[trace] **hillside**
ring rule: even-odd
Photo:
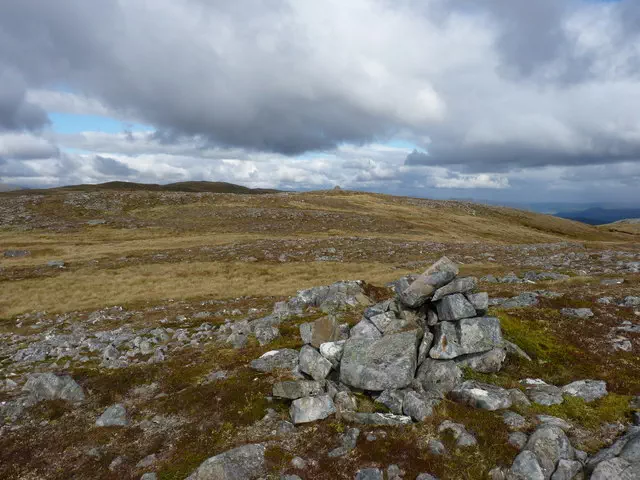
[[[640,216],[640,209],[636,208],[606,208],[595,207],[587,209],[567,212],[560,212],[555,214],[556,216],[593,225],[601,225],[623,220],[627,218],[632,218]]]
[[[630,234],[635,235],[640,235],[640,218],[631,218],[617,221],[609,224],[601,225],[597,228],[611,232],[618,232]]]
[[[542,214],[460,201],[441,201],[345,191],[283,192],[257,195],[180,191],[115,184],[0,194],[0,478],[173,480],[221,478],[208,469],[223,464],[228,478],[349,480],[366,478],[414,480],[426,472],[443,479],[507,478],[533,450],[550,471],[567,467],[583,473],[618,465],[640,466],[619,453],[602,450],[615,442],[636,446],[632,422],[640,423],[640,322],[640,243],[619,224],[597,227]],[[535,442],[550,435],[564,448],[557,458]],[[191,184],[175,188],[209,188]]]

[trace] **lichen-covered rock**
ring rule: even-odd
[[[280,349],[267,352],[257,359],[253,360],[251,363],[251,367],[256,370],[267,373],[277,370],[287,370],[294,371],[298,368],[299,358],[299,353],[297,350],[289,349]]]
[[[433,414],[432,403],[415,392],[413,391],[408,391],[404,397],[403,408],[403,413],[413,419],[414,421],[421,422]]]
[[[331,362],[325,358],[314,348],[308,345],[304,345],[300,350],[299,361],[299,365],[300,371],[309,375],[316,381],[321,381],[325,379],[331,370],[332,366]]]
[[[345,412],[341,415],[343,419],[349,422],[367,425],[389,426],[400,425],[409,425],[413,423],[411,417],[392,414],[390,413],[381,413],[377,412],[373,413],[357,412]]]
[[[431,332],[427,330],[424,334],[418,350],[418,358],[417,363],[419,367],[427,357],[433,343],[434,336]]]
[[[432,273],[424,273],[417,278],[399,297],[403,304],[411,308],[419,308],[426,302],[431,299],[436,290],[452,281],[455,277],[454,273],[450,271],[439,271]]]
[[[448,295],[441,300],[435,303],[439,320],[442,321],[454,321],[466,318],[475,317],[477,314],[475,309],[471,303],[467,300],[465,296],[457,292],[456,294]]]
[[[339,340],[340,336],[339,323],[334,315],[329,315],[324,317],[320,318],[313,322],[311,340],[310,344],[315,348],[319,348],[322,343],[331,342]]]
[[[581,380],[570,383],[561,388],[562,393],[575,397],[581,398],[586,402],[591,402],[601,398],[607,395],[607,389],[606,382],[595,380]]]
[[[558,464],[561,459],[570,460],[575,460],[575,453],[564,431],[559,427],[548,424],[543,424],[534,431],[529,438],[524,449],[532,452],[536,455],[538,462],[546,478],[550,478],[553,473],[556,469]]]
[[[507,390],[499,386],[473,381],[466,381],[450,392],[451,398],[456,402],[465,404],[474,408],[485,409],[490,411],[510,408],[512,404],[511,396]]]
[[[360,338],[377,339],[382,337],[382,333],[379,331],[375,325],[365,318],[364,318],[351,329],[349,338],[352,339]]]
[[[494,317],[477,317],[464,319],[457,322],[441,322],[436,325],[434,344],[429,353],[432,358],[439,359],[452,359],[464,355],[485,352],[501,346],[503,342],[499,320]]]
[[[317,395],[323,392],[323,385],[321,382],[304,380],[299,380],[297,381],[287,381],[279,382],[273,385],[273,396],[276,397],[294,400],[298,398]]]
[[[448,360],[438,360],[427,358],[419,368],[417,373],[416,378],[421,384],[425,391],[437,392],[441,394],[446,394],[455,388],[460,382],[462,378],[462,371],[454,361]]]
[[[340,381],[346,385],[367,390],[379,391],[390,389],[407,387],[413,380],[417,364],[417,352],[420,330],[406,332],[388,335],[376,340],[359,338],[350,338],[345,344],[340,369]]]
[[[464,277],[455,279],[448,284],[438,289],[434,294],[431,300],[433,303],[448,295],[460,293],[467,293],[473,291],[477,286],[477,279],[474,277]]]
[[[335,369],[339,366],[342,357],[344,346],[345,340],[335,342],[331,342],[321,343],[319,350],[321,355],[329,361]]]
[[[403,407],[404,397],[407,391],[403,390],[399,390],[389,389],[390,390],[385,390],[376,398],[376,402],[380,403],[385,406],[393,413],[397,415],[402,415],[403,411]]]
[[[22,391],[28,394],[26,404],[34,404],[46,400],[61,400],[73,403],[81,403],[86,398],[83,389],[68,375],[59,376],[52,373],[38,373],[29,375]]]
[[[521,382],[525,385],[525,391],[527,396],[532,402],[547,406],[560,404],[564,401],[561,389],[553,385],[548,384],[540,379],[526,379]]]
[[[265,463],[265,446],[261,444],[251,444],[235,448],[205,460],[186,480],[234,480],[243,479],[250,480],[257,479],[266,473]]]
[[[455,358],[455,362],[459,365],[468,367],[475,371],[482,373],[495,373],[499,372],[506,357],[506,353],[504,349],[500,348],[495,348],[487,352],[465,355]]]
[[[129,423],[126,410],[123,404],[114,404],[107,408],[103,413],[96,421],[96,426],[101,427],[123,426],[127,426]]]
[[[441,433],[446,431],[450,431],[456,441],[456,445],[463,448],[468,447],[472,447],[477,445],[477,441],[475,437],[470,433],[469,433],[464,425],[457,423],[448,420],[443,421],[438,428],[438,432]]]
[[[475,309],[478,315],[483,315],[487,312],[489,305],[489,296],[487,292],[481,292],[477,293],[466,293],[465,295],[467,299],[472,305]]]
[[[548,480],[539,463],[537,457],[532,451],[524,450],[516,456],[512,466],[509,471],[507,477],[508,480]]]
[[[294,400],[290,408],[290,413],[292,421],[295,424],[307,423],[326,418],[336,412],[334,403],[328,395],[323,395],[315,397],[305,397]]]

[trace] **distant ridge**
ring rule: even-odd
[[[239,185],[224,182],[192,181],[172,183],[163,185],[157,184],[149,184],[119,181],[97,184],[85,184],[75,185],[45,189],[37,189],[21,190],[20,194],[29,193],[46,194],[50,193],[76,191],[83,192],[89,192],[110,190],[121,191],[153,191],[160,192],[223,193],[248,194],[257,194],[278,193],[280,190],[270,189],[254,189]]]
[[[21,190],[21,188],[17,186],[9,184],[4,183],[0,183],[0,192],[8,192],[12,191]]]
[[[581,211],[565,212],[560,212],[555,215],[562,218],[583,222],[592,225],[600,225],[607,224],[622,220],[633,218],[640,217],[640,209],[637,208],[625,209],[589,208]]]

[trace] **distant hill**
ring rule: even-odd
[[[555,216],[594,225],[601,225],[608,224],[622,220],[640,217],[640,208],[624,209],[589,208],[584,210],[567,212],[560,212],[555,214]]]
[[[629,234],[640,235],[640,218],[630,218],[628,219],[620,220],[609,224],[601,225],[598,228],[612,232],[620,232]]]
[[[0,183],[0,192],[6,192],[19,190],[21,189],[20,187],[4,183]]]
[[[153,191],[176,192],[187,192],[196,193],[200,192],[213,193],[258,194],[278,193],[278,190],[270,189],[254,189],[234,184],[223,182],[193,181],[180,182],[162,185],[158,184],[148,184],[118,181],[99,184],[85,184],[59,187],[48,189],[34,189],[26,190],[20,193],[33,193],[42,194],[73,191],[89,192],[102,191]]]

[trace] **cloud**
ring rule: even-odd
[[[158,181],[193,178],[222,178],[255,184],[306,188],[332,185],[437,195],[439,190],[493,189],[497,195],[522,187],[529,178],[560,191],[572,183],[586,189],[595,179],[578,179],[580,169],[591,172],[608,165],[621,186],[630,178],[618,165],[632,165],[640,162],[640,81],[640,33],[637,28],[640,8],[634,0],[612,2],[539,0],[419,0],[393,2],[386,0],[265,0],[158,0],[154,2],[106,0],[92,4],[82,0],[0,2],[0,77],[10,79],[0,83],[0,129],[24,132],[44,131],[39,149],[50,145],[85,154],[54,155],[41,163],[43,181],[97,180],[115,175]],[[153,126],[154,132],[124,132],[118,135],[90,132],[61,135],[47,129],[47,111],[105,116]],[[398,149],[382,145],[392,140],[403,140],[412,146]],[[123,166],[94,163],[95,155],[119,162]],[[561,174],[561,178],[535,176],[533,171]]]
[[[2,58],[0,55],[0,132],[4,131],[19,130],[39,130],[50,122],[46,113],[42,108],[26,100],[26,87],[20,75],[11,69],[3,68],[2,62]]]
[[[60,154],[57,146],[45,138],[30,133],[0,132],[0,157],[4,157],[17,160],[42,159],[56,157]]]
[[[96,170],[100,173],[108,176],[119,177],[130,177],[138,173],[138,171],[128,166],[124,163],[113,158],[96,155],[93,162]]]

